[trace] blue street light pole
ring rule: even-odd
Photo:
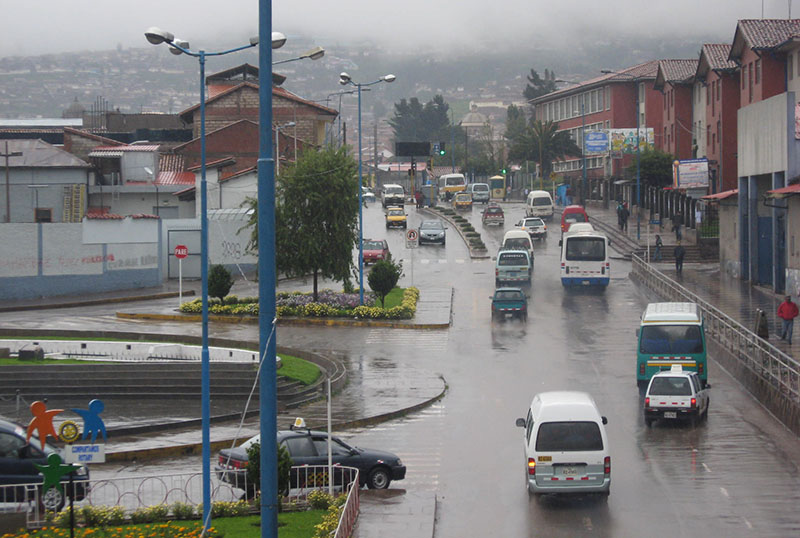
[[[585,93],[581,97],[581,106],[582,128],[581,132],[582,140],[582,200],[584,207],[586,207],[588,194],[587,183],[586,157],[585,144]]]
[[[170,52],[177,55],[184,54],[198,58],[200,69],[200,121],[201,175],[200,189],[201,203],[201,250],[202,324],[201,376],[202,454],[203,508],[203,524],[206,529],[210,528],[211,514],[210,447],[210,378],[208,320],[208,232],[206,163],[205,108],[205,62],[207,56],[221,56],[256,46],[258,42],[258,38],[251,38],[249,44],[220,52],[192,51],[188,43],[175,38],[173,34],[152,26],[145,33],[146,39],[152,44],[157,45],[165,43],[170,47]]]
[[[343,71],[340,75],[339,83],[343,85],[349,84],[356,87],[358,92],[358,130],[359,134],[358,151],[358,195],[359,217],[359,283],[360,305],[364,305],[363,258],[363,211],[362,186],[363,182],[362,161],[362,116],[361,97],[362,87],[369,86],[383,82],[392,83],[396,78],[394,75],[390,74],[384,76],[375,81],[368,83],[357,83],[353,81],[349,74]]]

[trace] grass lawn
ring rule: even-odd
[[[402,303],[403,295],[406,288],[400,288],[396,287],[384,298],[385,304],[384,308],[389,309],[393,307],[398,306]],[[379,300],[375,306],[380,306],[380,302]]]
[[[277,374],[289,378],[297,380],[306,385],[309,385],[318,379],[320,375],[320,370],[317,365],[308,361],[293,356],[281,354],[280,356],[282,363],[281,368],[277,370]]]
[[[8,365],[11,366],[31,366],[51,364],[84,364],[88,361],[84,361],[76,359],[53,359],[31,360],[20,360],[16,358],[2,358],[0,361],[0,366]]]

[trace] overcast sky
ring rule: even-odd
[[[438,0],[273,0],[273,28],[286,34],[308,36],[324,47],[326,42],[368,39],[407,50],[434,49],[438,50],[474,48],[483,43],[488,47],[524,46],[529,40],[553,34],[564,39],[578,39],[590,31],[604,30],[610,33],[629,33],[719,36],[724,43],[732,40],[737,19],[761,17],[763,8],[765,18],[788,18],[790,0],[672,0],[665,2],[650,0]],[[258,0],[31,0],[20,2],[1,0],[3,14],[0,18],[0,57],[84,50],[109,50],[121,45],[126,48],[147,46],[142,33],[148,26],[159,26],[190,42],[193,48],[213,46],[222,40],[237,43],[258,32]],[[793,7],[792,16],[800,19],[799,0]]]

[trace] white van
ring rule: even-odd
[[[538,217],[550,220],[553,216],[554,212],[554,207],[551,195],[547,191],[539,190],[534,190],[529,193],[526,200],[526,217]]]
[[[610,492],[611,478],[611,461],[605,425],[608,420],[600,414],[592,397],[585,392],[554,391],[540,393],[534,396],[526,417],[516,419],[516,425],[524,429],[525,471],[529,493],[537,496],[545,493],[564,494],[598,493],[606,500]]]
[[[502,245],[500,250],[525,250],[529,252],[531,263],[531,269],[533,269],[534,255],[534,248],[530,236],[526,230],[518,229],[513,229],[506,232],[504,236]]]
[[[471,193],[473,201],[477,203],[480,202],[485,204],[490,201],[490,194],[489,185],[485,183],[474,183],[467,185],[467,192]]]
[[[573,232],[571,228],[578,226],[576,222],[564,236],[560,242],[561,250],[561,279],[563,287],[578,286],[600,286],[604,288],[610,284],[610,266],[608,240],[606,236],[599,232],[585,231]]]

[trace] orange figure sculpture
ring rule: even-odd
[[[53,423],[53,417],[63,411],[63,409],[55,409],[47,410],[46,404],[41,401],[35,401],[29,406],[34,418],[30,422],[27,428],[27,433],[26,440],[29,442],[34,431],[38,431],[38,436],[41,442],[41,447],[43,451],[47,440],[46,439],[48,435],[58,439]]]

